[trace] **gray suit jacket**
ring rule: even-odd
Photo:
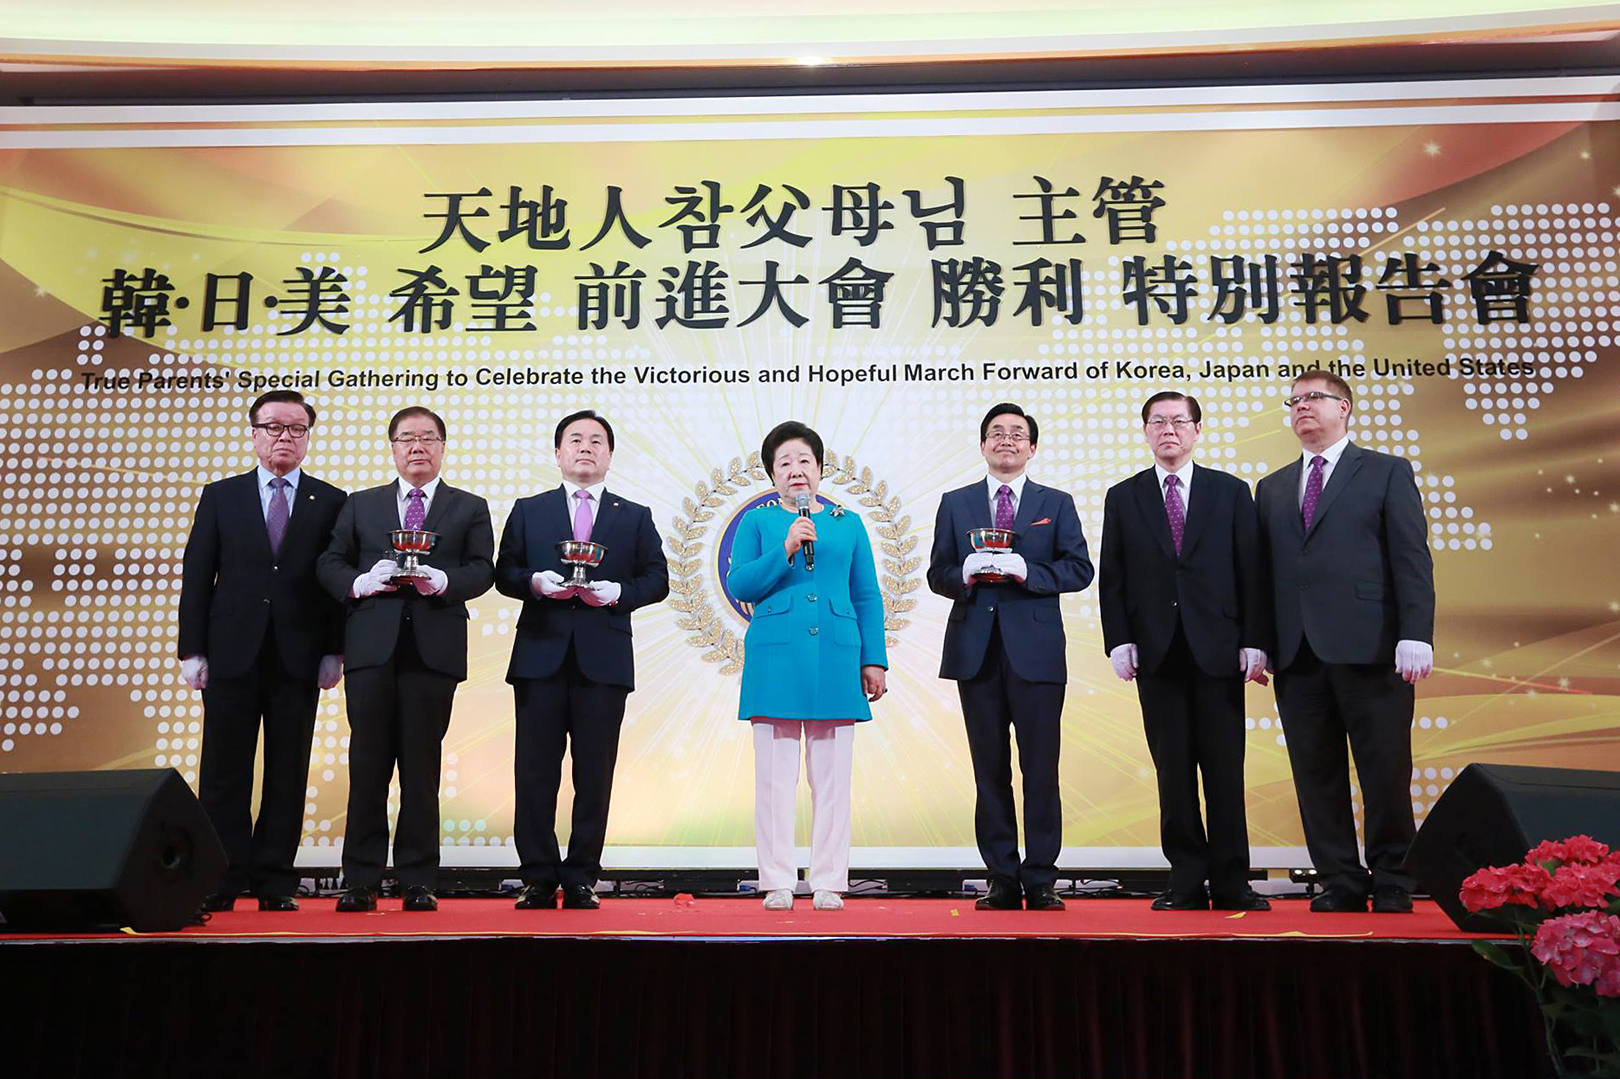
[[[393,657],[405,605],[410,604],[416,643],[425,664],[432,669],[460,680],[467,678],[467,602],[489,590],[493,582],[494,538],[487,500],[441,482],[423,526],[440,536],[432,553],[421,561],[443,571],[449,580],[444,595],[422,597],[412,587],[361,599],[348,598],[354,579],[381,559],[394,557],[389,534],[400,527],[395,482],[352,494],[339,515],[328,546],[317,562],[317,574],[322,586],[346,605],[344,664],[347,671],[385,664]]]
[[[1272,575],[1277,638],[1276,669],[1285,670],[1294,660],[1304,639],[1323,662],[1343,664],[1392,664],[1397,640],[1433,641],[1435,594],[1426,513],[1408,460],[1351,445],[1347,446],[1324,487],[1309,532],[1304,528],[1298,500],[1303,462],[1299,459],[1260,480],[1255,490],[1262,538]]]

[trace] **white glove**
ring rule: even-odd
[[[579,594],[582,601],[593,607],[609,606],[617,602],[621,594],[622,589],[618,583],[605,581],[592,581]]]
[[[1395,654],[1395,669],[1406,682],[1414,684],[1432,673],[1433,667],[1433,649],[1430,643],[1412,640],[1402,640],[1397,643]]]
[[[573,597],[576,592],[574,588],[563,584],[564,577],[556,571],[548,570],[534,573],[531,578],[530,588],[533,594],[540,597],[562,600]]]
[[[1006,574],[1022,583],[1027,578],[1027,566],[1023,556],[1010,552],[997,554],[995,564],[997,570]]]
[[[390,579],[399,567],[395,560],[385,558],[380,560],[368,571],[356,577],[350,591],[351,598],[364,598],[384,592],[396,591],[397,586],[390,583]]]
[[[1130,681],[1136,676],[1138,668],[1138,648],[1133,642],[1117,646],[1110,652],[1109,657],[1114,671],[1119,678],[1126,681]]]
[[[317,678],[318,687],[322,690],[329,690],[337,685],[343,675],[343,654],[330,654],[322,656],[319,663]]]
[[[970,585],[974,583],[974,574],[996,569],[995,556],[988,552],[976,552],[971,554],[964,560],[962,574],[964,584]]]
[[[410,579],[412,584],[420,594],[425,596],[440,595],[446,591],[448,584],[448,575],[435,567],[423,565],[419,567],[427,576]]]
[[[200,691],[207,687],[209,674],[209,669],[207,657],[202,655],[195,655],[182,658],[181,669],[181,678],[190,688]]]
[[[1266,672],[1268,665],[1267,655],[1263,650],[1251,648],[1240,648],[1239,659],[1239,668],[1244,674],[1244,682],[1253,681]]]

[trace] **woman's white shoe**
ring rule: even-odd
[[[782,911],[791,910],[793,906],[793,892],[788,889],[778,889],[769,891],[763,901],[764,908],[773,911]]]
[[[844,900],[839,893],[829,890],[815,890],[813,900],[813,908],[819,910],[839,910],[844,908]]]

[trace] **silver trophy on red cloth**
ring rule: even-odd
[[[401,529],[389,532],[390,539],[399,567],[390,578],[390,583],[398,585],[428,577],[428,573],[420,564],[420,559],[424,558],[432,551],[439,537],[437,533],[420,529]]]
[[[1018,538],[1018,534],[1012,530],[992,527],[978,527],[968,531],[968,538],[975,552],[995,554],[1011,552]],[[1003,582],[1008,579],[1008,575],[992,570],[986,570],[973,574],[974,581],[985,583],[994,583]]]
[[[555,546],[561,561],[565,564],[573,567],[572,577],[565,583],[565,587],[580,589],[588,587],[586,568],[593,569],[600,565],[606,553],[606,547],[601,544],[589,541],[571,539],[560,541]]]

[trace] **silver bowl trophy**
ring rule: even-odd
[[[1019,537],[1013,530],[990,527],[980,527],[968,530],[968,539],[976,552],[994,554],[1011,552],[1015,543]],[[1009,579],[1006,574],[990,570],[972,574],[975,581],[985,583],[994,583],[1003,582]]]
[[[390,578],[390,583],[401,584],[428,577],[428,573],[419,565],[419,559],[431,553],[439,536],[432,531],[399,529],[389,533],[399,567]]]
[[[599,543],[577,540],[563,540],[556,543],[556,549],[562,562],[573,567],[572,577],[565,583],[565,587],[580,589],[589,587],[585,569],[599,567],[606,553],[606,547]]]

